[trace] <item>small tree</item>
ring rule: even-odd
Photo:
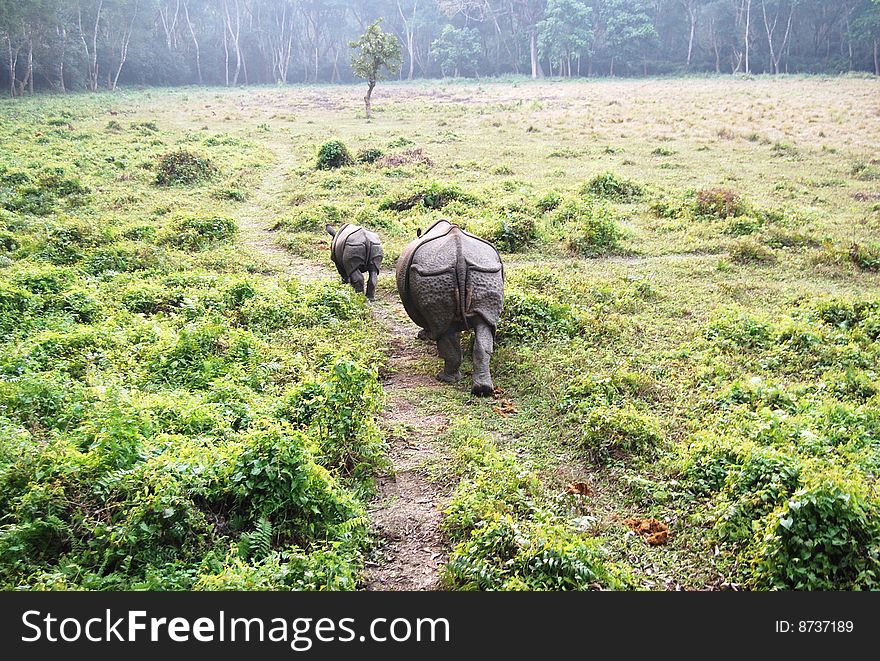
[[[351,63],[353,72],[359,77],[368,81],[368,91],[364,98],[367,119],[371,119],[371,95],[378,81],[386,79],[389,74],[397,73],[402,65],[402,55],[400,41],[392,34],[383,32],[380,26],[381,18],[368,27],[364,34],[356,41],[350,43],[350,48],[357,50],[352,55]]]
[[[458,77],[461,71],[472,72],[476,73],[481,52],[479,32],[475,29],[469,28],[458,29],[451,25],[445,25],[439,37],[431,44],[431,53],[441,66],[441,71],[444,77],[451,72],[454,77]]]

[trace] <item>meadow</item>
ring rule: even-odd
[[[155,89],[0,101],[0,586],[6,589],[877,589],[880,576],[880,84],[876,77],[779,77],[535,82],[517,79],[379,85],[372,122],[364,120],[361,86]],[[467,380],[453,387],[433,381],[440,361],[403,314],[391,275],[393,261],[416,231],[444,217],[497,244],[506,265],[506,300],[492,363],[496,397],[473,398]],[[383,236],[386,260],[373,306],[340,282],[329,260],[326,223],[366,225]]]

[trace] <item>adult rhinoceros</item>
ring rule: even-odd
[[[383,257],[383,252],[380,240],[377,234],[357,225],[343,224],[338,231],[328,224],[325,229],[333,238],[331,244],[331,258],[341,276],[344,283],[350,283],[358,293],[364,293],[365,279],[363,274],[368,273],[369,279],[366,284],[366,295],[369,301],[373,301],[380,267]]]
[[[437,342],[438,350],[445,363],[444,369],[436,376],[439,380],[451,383],[461,380],[460,366],[462,361],[460,332],[474,330],[473,359],[473,395],[488,396],[494,392],[489,366],[497,323],[503,307],[504,289],[504,273],[500,255],[492,244],[463,230],[446,220],[440,220],[405,247],[397,263],[396,274],[398,290],[405,309],[412,320],[425,331],[424,335]]]

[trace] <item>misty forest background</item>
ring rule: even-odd
[[[668,75],[700,72],[753,74],[870,72],[880,76],[880,0],[370,0],[354,2],[323,0],[0,0],[0,86],[13,96],[44,90],[95,90],[126,85],[325,83],[353,81],[348,46],[376,18],[384,18],[383,28],[398,37],[403,53],[402,79],[468,76],[530,75],[534,77]]]

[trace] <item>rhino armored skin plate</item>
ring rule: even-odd
[[[504,269],[499,253],[491,243],[473,235],[446,220],[440,220],[405,247],[397,263],[396,274],[398,290],[405,309],[414,323],[425,330],[425,334],[437,343],[438,351],[445,362],[444,369],[436,376],[439,380],[452,383],[462,379],[459,369],[462,361],[460,332],[474,330],[473,365],[473,394],[487,396],[495,392],[489,369],[489,361],[493,351],[495,331],[503,307],[504,289]]]
[[[326,229],[333,238],[331,244],[331,259],[339,272],[344,283],[350,283],[358,293],[364,293],[365,285],[364,273],[369,274],[369,279],[366,283],[366,297],[372,302],[375,298],[375,292],[379,271],[384,256],[379,235],[360,226],[346,223],[337,231],[331,226],[327,224]]]

